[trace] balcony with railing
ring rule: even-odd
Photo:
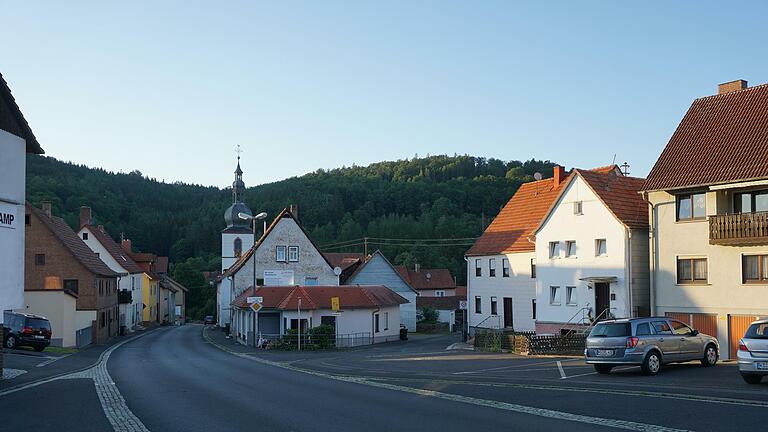
[[[709,243],[715,245],[744,246],[763,245],[768,244],[768,212],[756,212],[752,213],[729,214],[709,216]]]

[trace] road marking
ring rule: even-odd
[[[560,379],[567,379],[579,377],[594,375],[598,373],[599,372],[593,372],[585,373],[581,374],[573,375],[566,377],[564,376]],[[630,366],[626,366],[628,367],[615,368],[614,370],[618,371],[619,370],[623,370],[632,369],[636,367]]]
[[[151,331],[117,343],[101,353],[96,363],[79,371],[59,375],[10,389],[0,392],[0,396],[3,396],[59,380],[70,379],[92,379],[98,396],[105,415],[115,431],[124,432],[149,432],[142,422],[131,412],[107,370],[107,363],[112,353],[123,345],[145,336]]]
[[[521,364],[508,366],[504,366],[471,371],[455,372],[451,374],[456,375],[473,374],[492,371],[504,370],[531,366],[542,365],[549,365],[553,361],[549,360],[547,361]],[[577,361],[580,359],[571,359],[567,360],[562,360],[562,362],[568,362]]]
[[[16,369],[3,368],[2,371],[2,379],[5,380],[9,380],[17,377],[26,373],[28,372],[26,370]]]
[[[687,432],[683,429],[670,428],[657,425],[607,418],[596,417],[528,406],[504,402],[476,398],[454,394],[403,386],[370,380],[366,378],[329,374],[300,368],[287,364],[267,360],[241,353],[235,352],[215,342],[208,337],[207,332],[203,329],[203,337],[213,345],[233,355],[262,364],[281,368],[323,378],[344,382],[353,383],[407,393],[474,405],[487,407],[559,420],[568,421],[642,432]]]
[[[46,357],[49,359],[36,365],[36,367],[43,367],[48,365],[59,360],[69,356],[71,354],[68,354],[63,356],[57,357],[52,357],[54,356]]]
[[[562,366],[561,360],[556,362],[560,375],[561,375],[561,379],[563,379],[567,378],[567,377]]]

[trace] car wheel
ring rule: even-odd
[[[702,365],[706,367],[710,367],[715,366],[718,360],[718,355],[717,350],[714,345],[710,344],[705,347],[704,356],[701,360]]]
[[[599,374],[609,374],[613,368],[613,366],[611,365],[600,364],[596,364],[595,363],[594,368]]]
[[[7,348],[11,348],[11,349],[16,347],[16,341],[15,336],[11,335],[8,335],[5,340],[5,345]]]
[[[741,375],[745,382],[749,383],[750,384],[759,384],[762,380],[762,375],[751,374],[747,374],[743,373]]]
[[[44,351],[45,347],[46,346],[41,346],[37,345],[39,346],[34,346],[34,350],[38,352],[40,352]]]
[[[660,354],[656,351],[651,351],[645,358],[642,364],[641,368],[643,373],[650,376],[655,375],[658,373],[661,367],[661,359]]]

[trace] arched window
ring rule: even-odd
[[[234,240],[234,256],[236,257],[240,257],[242,253],[242,241],[239,237]]]

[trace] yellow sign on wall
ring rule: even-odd
[[[340,301],[339,297],[333,297],[331,298],[331,302],[332,310],[335,311],[339,311],[340,309]]]

